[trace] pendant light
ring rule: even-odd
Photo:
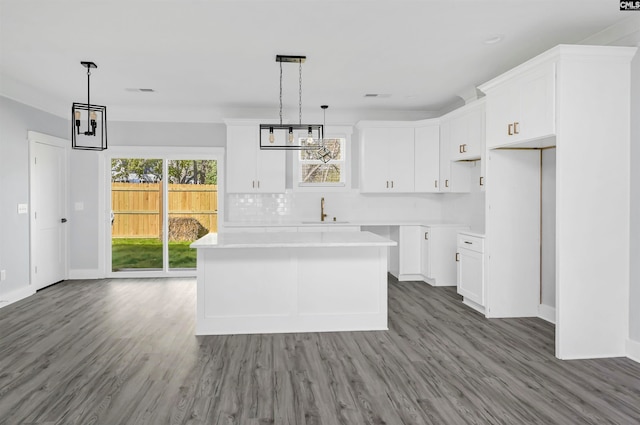
[[[325,145],[325,139],[323,138],[318,141],[320,146],[316,152],[317,158],[324,163],[328,163],[333,157],[332,153]],[[326,125],[326,110],[328,107],[328,105],[321,105],[323,112],[323,129]]]
[[[279,63],[280,71],[279,114],[279,124],[260,124],[260,149],[267,150],[290,150],[317,149],[317,145],[314,141],[323,139],[323,125],[317,124],[302,124],[302,65],[306,60],[306,56],[299,56],[277,55],[275,61]],[[282,115],[282,63],[297,63],[299,70],[299,124],[283,124]],[[305,137],[295,137],[301,132]]]
[[[103,106],[90,103],[90,83],[91,69],[96,69],[97,65],[93,62],[86,61],[82,61],[81,65],[87,69],[87,103],[72,103],[72,148],[80,150],[90,150],[101,151],[107,149],[107,129],[106,106]],[[83,123],[86,122],[86,126],[83,132]]]

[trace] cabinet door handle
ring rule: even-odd
[[[473,242],[468,241],[464,241],[465,244],[471,244],[472,246]]]
[[[260,181],[257,181],[257,187],[259,190],[260,186]]]
[[[514,122],[513,127],[514,134],[519,134],[518,128],[519,122]]]
[[[428,232],[425,232],[424,238],[425,240],[429,240],[428,236]]]
[[[395,182],[391,181],[391,188],[394,188],[394,183]]]
[[[386,188],[389,188],[389,181],[386,181]]]
[[[455,261],[458,262],[461,260],[459,258],[460,254],[456,252]]]
[[[438,180],[435,180],[434,182],[435,188],[438,188]]]
[[[466,146],[468,145],[464,144],[463,145],[463,153],[466,153],[467,151]]]
[[[479,180],[479,184],[480,186],[484,186],[484,177],[482,176],[480,176]]]
[[[252,181],[252,188],[255,188],[255,181],[256,180]]]
[[[459,153],[463,153],[464,152],[464,148],[462,147],[465,145],[459,145]]]
[[[513,125],[511,122],[508,126],[508,135],[512,135],[514,134],[513,131]]]
[[[449,186],[449,181],[447,178],[445,181],[445,187],[448,188]]]

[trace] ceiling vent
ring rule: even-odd
[[[139,92],[150,93],[155,92],[155,90],[151,88],[125,88],[125,91],[132,92]]]

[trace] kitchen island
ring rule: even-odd
[[[284,232],[280,233],[239,233],[209,234],[193,243],[191,247],[197,249],[197,311],[196,334],[200,335],[375,330],[387,330],[387,262],[388,248],[397,244],[393,241],[369,232]]]

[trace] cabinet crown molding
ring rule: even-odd
[[[610,61],[617,60],[630,63],[638,48],[634,47],[604,46],[574,45],[569,45],[561,44],[544,52],[485,83],[477,88],[486,94],[491,91],[496,87],[527,72],[532,69],[545,63],[558,62],[565,59],[592,60],[597,60]]]
[[[450,119],[463,115],[473,109],[478,108],[485,104],[486,100],[486,96],[468,103],[460,107],[441,116],[440,119],[444,121]]]

